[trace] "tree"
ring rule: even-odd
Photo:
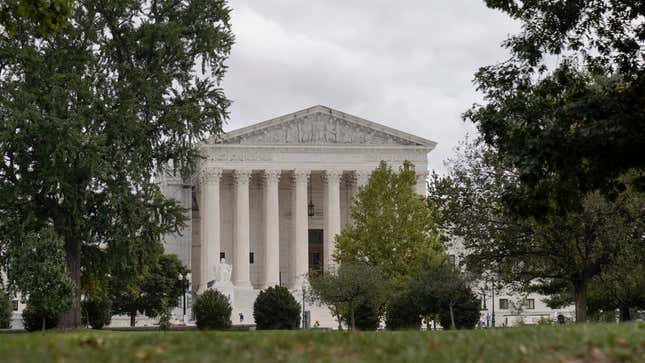
[[[160,256],[158,262],[153,268],[149,274],[143,279],[141,287],[141,305],[139,310],[149,317],[156,317],[166,310],[171,309],[178,306],[180,299],[184,292],[183,287],[183,281],[179,280],[179,275],[185,276],[189,271],[175,254],[165,254]]]
[[[366,331],[373,331],[378,329],[381,321],[382,311],[381,313],[382,307],[374,304],[370,301],[359,304],[354,310],[354,324],[356,329]],[[345,308],[342,315],[342,320],[346,322],[348,326],[351,326],[351,312]]]
[[[11,321],[12,317],[13,309],[8,293],[1,288],[0,289],[0,329],[7,329],[11,327]]]
[[[253,315],[258,330],[275,329],[297,329],[300,324],[300,315],[301,307],[286,287],[276,285],[275,287],[270,287],[265,290],[260,291],[254,303]]]
[[[3,235],[2,244],[18,246],[24,234],[51,225],[64,242],[67,269],[75,286],[71,309],[60,317],[63,327],[80,326],[80,276],[87,262],[80,257],[84,246],[101,246],[125,263],[136,263],[149,257],[131,253],[159,243],[163,234],[177,231],[185,219],[183,208],[174,201],[165,199],[153,178],[154,174],[173,173],[188,176],[200,154],[195,146],[207,137],[221,134],[229,103],[219,85],[226,68],[224,64],[233,42],[228,8],[225,0],[152,1],[132,0],[113,2],[91,0],[72,2],[69,24],[43,37],[40,31],[21,26],[12,38],[6,29],[0,30],[0,47],[3,51],[0,72],[0,152],[4,161],[0,166],[0,231]]]
[[[123,266],[124,270],[116,270],[110,281],[110,293],[114,311],[118,314],[126,314],[130,316],[130,326],[135,326],[137,313],[140,312],[151,318],[158,317],[162,313],[177,306],[183,293],[182,281],[178,280],[179,274],[184,275],[189,272],[176,255],[163,254],[155,261],[149,261],[140,271],[130,266]]]
[[[391,330],[414,329],[418,330],[421,325],[422,315],[416,293],[408,289],[404,289],[393,296],[389,301],[386,308],[386,325],[387,329]]]
[[[381,307],[386,300],[388,293],[387,279],[380,269],[364,263],[343,263],[335,270],[309,276],[309,283],[311,287],[311,297],[313,301],[327,305],[341,323],[343,311],[347,311],[349,318],[348,324],[351,329],[356,329],[355,313],[358,307],[364,304]]]
[[[643,18],[645,11],[640,1],[631,0],[611,1],[595,1],[577,0],[552,2],[509,0],[486,0],[488,7],[505,12],[522,23],[522,32],[507,39],[503,45],[511,51],[510,60],[481,68],[474,77],[478,90],[484,94],[484,105],[473,105],[463,116],[476,124],[486,143],[498,150],[517,172],[523,186],[506,195],[516,212],[537,217],[553,212],[561,214],[581,209],[584,196],[599,190],[611,199],[626,188],[620,177],[628,171],[638,171],[636,184],[642,191],[645,187],[645,159],[639,156],[645,148],[645,115],[640,106],[645,103],[645,64],[643,60]],[[548,66],[557,57],[556,66]]]
[[[68,24],[68,20],[71,15],[72,4],[73,0],[5,0],[3,5],[0,8],[0,24],[7,30],[10,35],[15,35],[26,28],[32,30],[37,34],[45,36],[54,32]]]
[[[564,289],[569,289],[575,298],[577,321],[586,321],[587,291],[590,281],[611,266],[626,244],[636,241],[642,242],[643,235],[642,216],[643,200],[630,193],[623,193],[613,202],[598,193],[587,194],[581,203],[583,209],[563,215],[550,213],[540,220],[515,214],[504,202],[505,192],[521,183],[515,170],[501,161],[494,149],[480,144],[471,144],[457,161],[453,162],[448,175],[444,177],[435,175],[431,178],[429,202],[437,208],[442,228],[450,235],[461,238],[468,253],[465,260],[468,270],[479,273],[486,271],[500,272],[506,282],[518,281],[526,287],[547,294],[559,293]]]
[[[70,307],[73,285],[66,270],[65,257],[63,247],[64,242],[56,234],[51,227],[40,231],[31,233],[25,236],[20,247],[13,249],[9,259],[8,277],[11,284],[21,292],[22,299],[27,301],[32,311],[42,316],[42,330],[46,329],[46,317],[56,316]]]
[[[367,185],[359,190],[351,209],[352,223],[343,230],[336,240],[336,260],[342,264],[350,262],[361,262],[376,266],[392,279],[401,279],[419,264],[443,256],[443,246],[440,241],[435,218],[432,210],[428,208],[423,198],[414,192],[413,186],[416,182],[416,175],[411,162],[405,162],[397,174],[385,162],[381,162],[378,168],[373,171]]]

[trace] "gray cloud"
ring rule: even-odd
[[[317,104],[321,104],[436,141],[439,145],[430,155],[430,168],[443,172],[442,162],[452,155],[452,148],[467,134],[476,132],[473,126],[462,121],[460,115],[480,98],[471,82],[477,67],[504,60],[508,53],[498,45],[509,35],[520,28],[503,14],[487,9],[482,1],[464,0],[448,1],[322,0],[301,1],[291,0],[233,0],[233,29],[237,37],[223,86],[227,94],[234,102],[231,108],[231,120],[225,129],[230,130]]]

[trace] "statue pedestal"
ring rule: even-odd
[[[231,306],[235,306],[235,289],[233,285],[230,281],[218,281],[210,288],[217,290],[229,298]]]

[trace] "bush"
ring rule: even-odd
[[[160,316],[159,323],[159,329],[163,331],[166,331],[171,329],[172,325],[170,321],[170,316],[171,316],[170,312],[168,308],[164,308],[159,315]]]
[[[30,331],[39,331],[43,329],[43,318],[45,322],[45,329],[52,329],[56,327],[58,320],[58,316],[57,316],[40,311],[34,308],[29,305],[27,305],[22,313],[23,323],[25,330]]]
[[[0,289],[0,329],[7,329],[11,327],[11,322],[13,307],[8,294],[4,291]]]
[[[231,325],[231,318],[232,308],[230,304],[229,298],[218,291],[209,289],[205,291],[202,295],[198,295],[193,306],[193,310],[196,320],[196,324],[199,329],[228,329]]]
[[[379,311],[378,307],[374,307],[373,304],[367,302],[359,305],[355,308],[355,327],[359,330],[372,331],[376,330],[379,326],[380,320]],[[351,317],[348,311],[343,316],[343,321],[349,325],[351,324]]]
[[[82,323],[89,326],[93,329],[101,329],[105,326],[110,324],[112,315],[111,302],[108,298],[99,300],[91,299],[86,300],[81,303],[82,315]]]
[[[419,329],[421,324],[420,311],[411,294],[407,293],[397,295],[387,306],[386,311],[386,328],[390,330]]]
[[[266,329],[298,329],[300,321],[300,305],[291,294],[287,288],[280,286],[274,286],[261,291],[255,301],[253,313],[257,329],[261,330]]]

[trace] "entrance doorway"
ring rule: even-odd
[[[323,267],[322,265],[323,247],[323,229],[309,229],[308,234],[308,247],[309,271],[321,271]]]

